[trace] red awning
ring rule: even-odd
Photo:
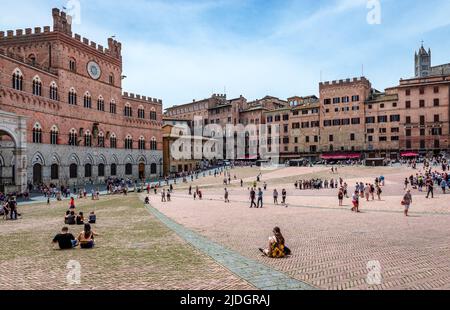
[[[338,160],[355,159],[359,159],[361,158],[361,154],[357,153],[336,153],[334,154],[325,154],[321,155],[321,158],[327,160]]]
[[[419,155],[418,153],[410,152],[404,152],[406,153],[401,153],[401,157],[418,157]]]

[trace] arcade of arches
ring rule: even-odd
[[[14,114],[6,112],[0,110],[0,191],[5,192],[17,192],[21,193],[26,191],[27,185],[27,160],[26,151],[27,147],[26,140],[26,118],[22,116],[18,116]]]

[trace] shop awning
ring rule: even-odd
[[[410,152],[403,152],[405,153],[401,153],[401,157],[418,157],[419,155],[418,153]]]
[[[357,153],[335,153],[333,154],[325,154],[321,155],[321,159],[330,160],[338,160],[355,159],[359,159],[361,158],[361,154]]]

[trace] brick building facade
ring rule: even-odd
[[[27,118],[26,138],[27,142],[27,180],[35,184],[48,183],[71,185],[83,183],[87,181],[100,182],[110,176],[146,179],[159,176],[159,163],[162,158],[162,101],[138,95],[122,92],[122,68],[121,43],[109,38],[107,49],[77,34],[73,34],[68,16],[57,9],[53,9],[53,30],[49,27],[0,32],[0,110]],[[2,145],[0,153],[1,167],[1,177],[4,183],[16,183],[13,137],[0,128]]]
[[[281,161],[302,158],[314,159],[323,158],[388,158],[397,159],[408,153],[422,155],[440,154],[449,150],[450,88],[450,72],[447,65],[431,66],[431,51],[427,51],[422,47],[415,55],[415,78],[400,80],[399,85],[386,89],[383,93],[372,87],[371,82],[364,77],[319,83],[319,98],[315,96],[302,97],[296,96],[290,98],[286,101],[270,96],[248,103],[244,100],[238,104],[228,100],[225,95],[215,95],[210,99],[205,100],[210,104],[214,100],[222,101],[222,105],[208,105],[208,108],[195,110],[197,115],[207,115],[208,121],[204,123],[215,123],[224,126],[228,124],[259,124],[278,125],[280,129],[278,138]],[[180,113],[199,103],[190,104],[167,109],[167,114],[173,117],[191,118],[192,114]],[[274,138],[269,134],[268,140],[269,153]],[[259,157],[255,154],[252,159]],[[216,110],[223,111],[217,114]]]

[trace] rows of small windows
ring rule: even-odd
[[[359,102],[360,100],[360,96],[358,95],[354,95],[350,98],[349,96],[330,98],[324,99],[324,105],[328,105],[332,103],[335,104],[346,103],[355,102]]]
[[[68,135],[68,140],[67,144],[71,146],[99,147],[104,149],[106,146],[106,138],[103,132],[100,132],[95,139],[91,132],[89,130],[85,132],[80,139],[79,135],[76,129],[71,129]],[[143,135],[138,139],[138,150],[146,150],[149,145],[149,150],[157,150],[158,146],[157,139],[153,136],[148,145]],[[40,124],[36,123],[32,131],[32,142],[38,144],[43,143],[43,131]],[[59,138],[60,136],[58,128],[54,125],[49,133],[50,137],[50,144],[55,145],[61,144]],[[134,149],[134,142],[132,137],[129,134],[124,141],[124,148],[130,150]],[[114,133],[109,136],[109,147],[115,149],[117,148],[117,137]]]
[[[77,71],[77,63],[75,59],[74,58],[70,58],[69,61],[68,68],[69,66],[69,71],[76,73]],[[108,82],[110,85],[114,85],[115,81],[114,74],[112,73],[109,74]]]
[[[79,177],[78,172],[79,166],[76,164],[71,164],[69,167],[69,176],[71,179],[75,179]],[[60,166],[57,164],[52,164],[51,167],[51,179],[55,180],[59,179],[60,170]],[[90,178],[93,176],[93,172],[94,166],[88,163],[84,165],[84,178]],[[105,177],[106,173],[106,164],[100,163],[97,167],[97,177]],[[125,175],[133,175],[133,166],[130,162],[125,165]],[[114,163],[110,165],[110,176],[117,176],[117,164]],[[154,162],[151,165],[151,174],[157,174],[157,166]]]
[[[23,75],[20,69],[15,69],[12,75],[12,88],[19,91],[24,91],[24,80]],[[35,76],[31,83],[32,94],[36,96],[43,96],[43,85],[41,80],[39,76]],[[58,89],[57,85],[54,81],[49,84],[48,90],[48,97],[52,100],[59,100],[58,93]]]
[[[354,125],[358,125],[361,123],[361,119],[359,118],[351,118],[346,119],[341,119],[325,120],[323,125],[325,126],[323,127],[338,126]]]
[[[23,75],[19,68],[13,72],[12,79],[12,88],[16,90],[23,91],[24,89],[24,80]],[[37,76],[35,76],[32,81],[32,94],[36,96],[43,96],[43,87],[41,79]],[[56,83],[52,82],[49,87],[49,98],[52,100],[59,101],[58,91],[58,87]],[[77,105],[78,98],[76,90],[72,86],[68,93],[68,103],[71,105]],[[90,93],[86,92],[83,97],[83,106],[88,109],[92,109],[92,97]],[[97,100],[97,110],[104,112],[105,110],[105,99],[100,95]],[[124,110],[124,116],[129,117],[133,117],[133,110],[130,104],[126,103]],[[112,114],[117,114],[117,106],[114,100],[111,100],[109,107],[109,112]],[[143,106],[139,106],[138,111],[138,118],[143,119],[147,117]],[[155,121],[157,120],[157,112],[153,107],[149,114],[149,119]]]

